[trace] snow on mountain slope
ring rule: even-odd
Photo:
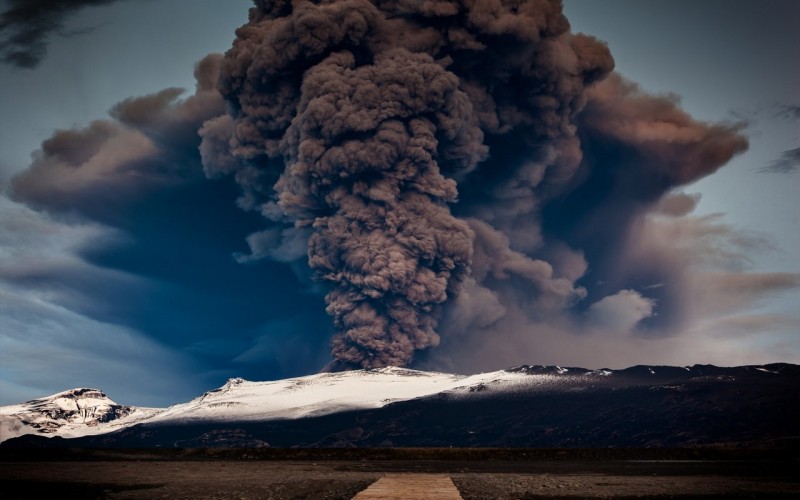
[[[489,385],[498,389],[509,388],[519,384],[532,384],[553,378],[545,375],[537,376],[501,371],[469,376],[388,367],[382,369],[327,373],[269,382],[251,382],[240,379],[231,379],[223,387],[206,393],[187,403],[173,406],[151,419],[151,423],[162,422],[216,420],[261,420],[284,419],[323,415],[347,410],[377,408],[396,401],[402,401],[454,390],[468,390]]]
[[[77,388],[15,405],[0,407],[0,441],[26,434],[35,434],[56,435],[64,437],[74,437],[106,433],[120,428],[129,426],[149,418],[164,410],[158,409],[119,405],[97,389],[85,388]]]
[[[42,434],[67,438],[100,434],[141,423],[162,424],[182,422],[275,420],[324,415],[349,410],[379,408],[393,402],[413,399],[449,391],[468,393],[487,390],[510,390],[521,385],[527,387],[550,386],[564,382],[567,377],[548,374],[531,374],[500,371],[468,376],[390,367],[381,369],[326,373],[268,382],[252,382],[237,378],[231,379],[224,385],[186,403],[174,405],[166,409],[120,406],[97,389],[75,389],[24,403],[0,408],[0,442],[24,434]]]

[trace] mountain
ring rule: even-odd
[[[118,404],[109,398],[100,390],[88,388],[77,388],[20,404],[0,407],[0,441],[23,435],[37,434],[66,437],[66,438],[105,433],[146,420],[163,410],[158,409],[133,407]]]
[[[706,364],[688,367],[636,366],[622,370],[526,365],[500,371],[468,376],[394,368],[327,373],[270,382],[252,382],[235,378],[189,402],[161,409],[120,406],[95,389],[78,389],[0,409],[1,446],[146,447],[276,446],[281,447],[467,446],[534,447],[616,447],[687,446],[728,444],[782,446],[800,438],[800,424],[794,416],[800,405],[800,366],[787,364],[725,368]]]

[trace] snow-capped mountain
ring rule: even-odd
[[[782,420],[797,403],[800,366],[785,364],[728,368],[700,364],[691,367],[637,366],[622,370],[523,365],[505,370],[468,376],[394,368],[327,373],[267,382],[252,382],[237,378],[186,403],[163,409],[121,406],[96,389],[76,389],[17,405],[0,407],[0,440],[19,445],[33,442],[19,436],[30,435],[81,439],[35,441],[37,446],[73,444],[79,446],[291,446],[647,446],[673,443],[722,442],[800,435],[797,424]]]
[[[187,403],[172,406],[149,420],[154,423],[204,421],[292,419],[325,415],[350,410],[379,408],[394,402],[404,401],[446,392],[468,391],[489,386],[498,391],[509,390],[522,386],[528,388],[557,386],[566,383],[570,378],[543,373],[532,376],[521,372],[499,371],[468,376],[391,367],[376,369],[326,373],[269,382],[251,382],[239,378],[231,379],[220,388],[210,391]]]
[[[403,401],[449,391],[467,391],[490,386],[496,390],[507,390],[520,385],[531,387],[564,384],[568,378],[543,373],[533,377],[522,372],[500,371],[469,376],[389,367],[379,369],[326,373],[268,382],[253,382],[238,378],[229,379],[222,387],[207,392],[191,401],[166,408],[145,408],[119,405],[97,389],[74,389],[16,405],[0,407],[0,441],[26,434],[39,434],[69,438],[100,434],[141,423],[158,424],[237,421],[281,420],[323,415],[350,410],[379,408],[393,402]]]
[[[15,405],[0,407],[0,441],[27,434],[38,434],[67,437],[74,437],[105,433],[146,420],[162,410],[121,405],[108,398],[101,390],[87,388],[77,388]]]

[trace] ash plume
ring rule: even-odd
[[[596,257],[602,267],[613,246],[598,248],[592,238],[606,223],[616,224],[611,240],[622,242],[635,214],[645,211],[670,189],[709,174],[748,146],[737,127],[694,122],[673,100],[643,95],[634,85],[611,73],[615,65],[606,45],[590,36],[571,33],[559,0],[372,0],[316,1],[258,0],[222,63],[218,89],[228,105],[228,113],[204,122],[200,150],[207,176],[233,175],[242,189],[239,207],[260,212],[268,222],[265,231],[249,236],[252,254],[239,260],[267,257],[286,261],[306,257],[315,277],[328,285],[327,308],[336,330],[332,343],[333,359],[344,368],[410,364],[418,352],[440,344],[437,327],[441,312],[449,310],[464,331],[488,336],[505,315],[522,311],[535,322],[547,321],[593,294],[581,280]],[[641,299],[653,309],[657,302]]]

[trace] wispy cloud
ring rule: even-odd
[[[134,330],[109,323],[97,321],[47,301],[30,291],[4,289],[0,285],[0,314],[3,318],[3,326],[0,332],[0,346],[2,353],[0,392],[0,404],[10,404],[33,397],[46,395],[73,387],[91,387],[103,390],[120,403],[156,406],[171,404],[181,399],[188,399],[200,389],[194,378],[187,358]]]
[[[775,113],[776,116],[780,118],[792,120],[800,120],[800,104],[789,104],[785,103],[777,105],[777,110]]]
[[[79,35],[91,30],[84,29],[64,32],[63,28],[66,19],[86,7],[110,4],[119,0],[8,0],[6,9],[0,15],[0,61],[16,67],[30,69],[36,67],[44,58],[52,35],[69,36]]]
[[[85,294],[91,288],[133,287],[141,284],[141,278],[90,264],[78,256],[82,246],[115,239],[117,231],[92,223],[60,222],[0,196],[0,354],[0,405],[79,386],[90,386],[104,390],[121,402],[152,405],[175,403],[175,397],[188,397],[198,390],[197,382],[188,376],[188,358],[131,328],[91,318],[80,312],[80,302],[93,302],[96,297]]]
[[[784,151],[779,157],[760,169],[758,169],[758,172],[765,173],[788,174],[793,174],[800,170],[800,147]]]

